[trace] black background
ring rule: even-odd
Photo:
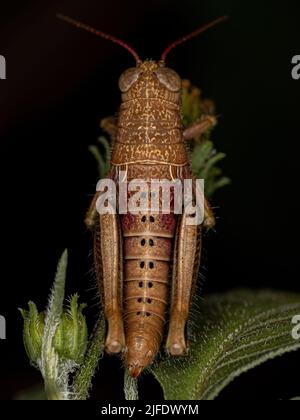
[[[30,368],[22,344],[22,323],[17,308],[25,306],[30,299],[38,303],[41,309],[45,306],[59,256],[66,246],[70,252],[68,292],[81,291],[82,300],[90,302],[88,313],[92,318],[97,313],[97,297],[92,270],[91,241],[82,221],[97,179],[96,167],[87,149],[100,134],[99,119],[116,112],[120,99],[117,83],[120,73],[134,64],[131,56],[122,48],[63,23],[55,18],[56,12],[62,12],[122,38],[135,47],[141,57],[157,59],[168,42],[225,13],[232,17],[229,21],[173,51],[168,58],[168,65],[203,89],[203,95],[214,99],[221,118],[214,137],[217,147],[228,155],[223,167],[226,174],[232,178],[232,185],[217,194],[213,202],[219,220],[216,233],[210,233],[205,243],[205,260],[202,272],[206,279],[202,291],[209,293],[242,286],[253,288],[272,288],[300,291],[298,230],[299,224],[298,176],[299,168],[299,116],[300,82],[291,79],[291,57],[300,53],[299,2],[290,0],[284,2],[223,0],[185,1],[172,0],[143,2],[114,0],[105,0],[24,1],[1,2],[0,25],[0,53],[7,59],[7,80],[0,80],[1,238],[2,247],[0,272],[1,276],[0,313],[7,319],[7,341],[0,341],[0,399],[10,398],[19,390],[39,380],[39,374]],[[271,399],[288,398],[300,395],[299,356],[290,355],[259,368],[239,378],[221,394],[220,399]],[[119,398],[122,394],[122,365],[116,360],[106,358],[100,365],[93,398]],[[142,379],[142,396],[155,398],[162,396],[149,378]]]

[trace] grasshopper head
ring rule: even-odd
[[[152,90],[164,90],[166,89],[170,92],[179,93],[181,89],[181,80],[178,74],[172,69],[165,67],[164,62],[160,61],[147,60],[139,63],[134,67],[127,69],[121,76],[119,80],[119,88],[123,94],[129,92],[133,87],[136,94],[134,96],[138,97],[138,90],[144,95],[146,89],[148,93]]]

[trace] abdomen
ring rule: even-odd
[[[123,236],[124,272],[123,303],[126,344],[127,349],[125,359],[131,375],[137,377],[144,368],[151,364],[160,348],[164,331],[169,292],[170,264],[172,259],[173,247],[177,218],[174,214],[153,214],[149,211],[144,214],[134,215],[129,213],[121,217],[122,232]]]

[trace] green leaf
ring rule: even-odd
[[[191,158],[193,171],[194,171],[197,175],[199,171],[203,170],[207,161],[210,157],[213,152],[214,147],[212,142],[210,141],[206,141],[200,145],[196,145],[193,150]]]
[[[137,379],[132,378],[128,373],[128,371],[129,370],[125,369],[124,380],[124,390],[125,400],[139,400],[138,385]]]
[[[80,369],[76,375],[74,380],[73,389],[73,399],[80,400],[87,400],[91,386],[92,379],[96,371],[99,361],[104,350],[105,332],[105,321],[103,315],[101,314],[89,343],[89,347],[84,361]]]
[[[69,307],[62,313],[59,325],[54,336],[53,343],[55,349],[61,359],[65,359],[70,361],[74,361],[76,365],[80,366],[84,359],[87,347],[88,339],[88,334],[86,320],[82,312],[86,305],[87,304],[78,304],[79,296],[76,292],[70,299]]]
[[[99,178],[101,179],[107,176],[109,169],[111,157],[111,148],[110,144],[107,139],[103,136],[102,136],[98,138],[98,143],[100,147],[93,145],[89,146],[89,150],[92,154],[97,162],[98,168]],[[104,156],[102,156],[102,151],[104,151]]]
[[[66,378],[59,378],[59,358],[53,344],[53,340],[61,319],[65,290],[65,285],[68,260],[68,252],[65,250],[59,262],[53,288],[51,292],[48,307],[46,313],[44,331],[42,345],[40,369],[44,378],[46,391],[48,398],[56,400],[66,398],[63,394],[67,387]],[[62,383],[58,384],[59,379]]]
[[[30,301],[28,304],[29,308],[28,312],[27,310],[19,309],[22,315],[24,322],[23,337],[24,347],[32,365],[38,368],[41,356],[42,341],[44,330],[44,315],[42,312],[40,315],[35,304],[35,303]]]
[[[212,400],[235,378],[250,369],[287,352],[300,349],[300,340],[295,340],[292,335],[293,326],[292,321],[294,316],[300,314],[300,295],[268,291],[254,291],[240,290],[221,295],[214,295],[200,303],[194,323],[190,328],[190,350],[188,356],[178,359],[166,357],[154,365],[151,370],[162,386],[166,400]]]
[[[111,158],[111,146],[106,137],[102,136],[101,135],[98,139],[98,143],[103,146],[103,147],[105,151],[105,161],[107,165],[109,165]]]

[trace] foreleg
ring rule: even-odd
[[[196,137],[200,136],[206,132],[207,130],[211,129],[217,124],[217,120],[216,117],[212,116],[207,116],[202,119],[184,130],[183,135],[184,139],[187,140],[191,140]]]

